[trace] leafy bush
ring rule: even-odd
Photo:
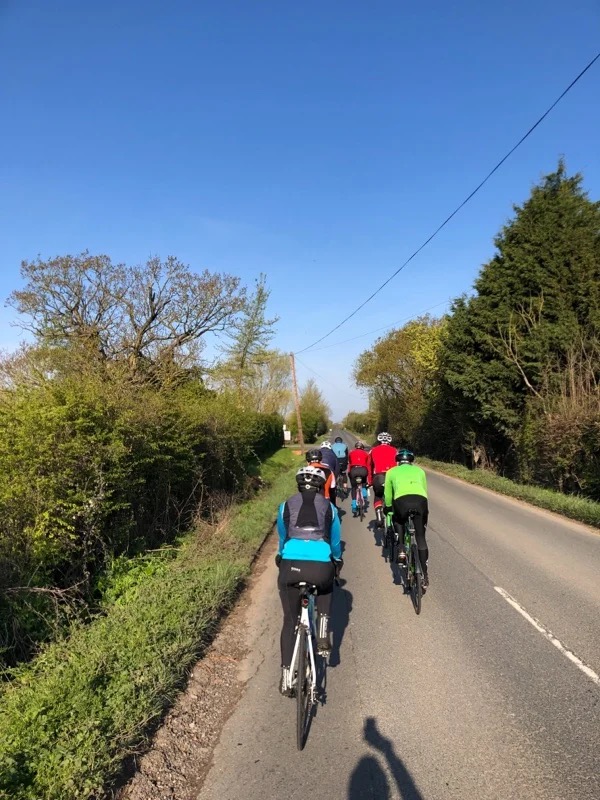
[[[229,607],[257,549],[275,518],[277,505],[293,490],[296,460],[289,451],[280,452],[268,462],[266,472],[274,482],[260,497],[233,510],[226,526],[222,525],[207,533],[206,527],[186,538],[176,553],[171,550],[126,563],[121,561],[112,574],[113,587],[118,587],[118,598],[88,626],[75,625],[69,637],[47,646],[35,661],[15,671],[13,681],[2,688],[0,714],[0,798],[14,800],[80,800],[98,795],[119,770],[124,757],[139,750],[149,725],[158,719],[178,691],[187,672],[212,636],[218,617]]]
[[[104,567],[121,554],[132,554],[164,545],[189,526],[198,507],[215,492],[242,492],[251,466],[280,446],[282,435],[281,417],[240,411],[232,396],[211,394],[195,381],[168,391],[124,381],[104,381],[92,374],[58,378],[3,391],[0,406],[0,584],[6,588],[0,599],[0,651],[8,664],[25,657],[64,620],[56,611],[67,597],[71,603],[90,602]]]

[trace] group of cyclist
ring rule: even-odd
[[[352,489],[352,514],[357,515],[357,492],[362,492],[366,499],[369,485],[373,487],[375,515],[382,524],[384,513],[390,519],[398,537],[398,561],[403,564],[406,559],[402,529],[412,508],[418,512],[414,518],[415,532],[425,587],[429,585],[426,531],[428,516],[427,482],[424,470],[414,464],[414,454],[407,448],[396,449],[392,444],[392,437],[385,431],[377,436],[378,444],[369,451],[359,440],[351,451],[339,435],[333,444],[327,441],[305,453],[307,464],[296,473],[297,492],[279,507],[277,522],[279,541],[276,563],[279,568],[278,586],[284,616],[280,642],[282,668],[280,692],[289,696],[292,692],[292,677],[289,670],[293,655],[295,627],[300,605],[300,582],[317,586],[316,606],[317,614],[317,651],[326,656],[331,650],[330,619],[333,585],[343,566],[341,543],[341,525],[337,507],[338,479],[347,489],[346,472]]]

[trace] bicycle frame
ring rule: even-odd
[[[413,519],[414,513],[410,511],[408,519],[404,527],[404,537],[405,551],[407,555],[407,565],[410,573],[416,573],[422,576],[422,567],[419,559],[417,556],[416,562],[413,558],[413,553],[416,548],[417,550],[416,539],[416,532]]]
[[[316,700],[316,688],[317,678],[316,665],[313,644],[313,635],[315,631],[315,597],[314,592],[308,584],[303,582],[299,584],[301,591],[301,609],[291,663],[290,672],[292,679],[292,688],[297,688],[298,682],[298,673],[297,664],[300,636],[307,636],[307,652],[309,656],[310,674],[310,701],[312,705]]]

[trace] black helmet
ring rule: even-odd
[[[335,443],[343,443],[343,440],[341,436],[337,436],[335,439]]]
[[[300,492],[307,491],[321,491],[326,483],[326,476],[324,471],[318,468],[307,465],[299,469],[296,474],[296,482]]]
[[[406,448],[402,448],[397,451],[396,457],[396,461],[400,464],[404,464],[413,463],[415,457],[413,452]]]
[[[313,462],[322,462],[322,450],[314,448],[306,452],[306,460],[309,464]]]
[[[358,449],[365,449],[365,446],[363,442],[359,441],[357,441],[355,446],[357,450]]]

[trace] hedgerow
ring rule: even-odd
[[[562,515],[583,523],[600,528],[600,503],[581,497],[570,495],[532,485],[521,484],[495,474],[487,470],[471,470],[459,464],[436,461],[428,458],[423,457],[418,459],[421,466],[428,467],[446,474],[526,502],[539,507]]]
[[[189,669],[213,635],[217,621],[232,602],[259,545],[274,520],[277,506],[292,490],[295,459],[289,451],[281,451],[266,463],[273,484],[255,499],[232,509],[224,522],[212,527],[203,522],[176,547],[132,559],[130,573],[124,563],[116,579],[120,585],[111,602],[88,625],[74,624],[69,636],[46,646],[34,661],[17,669],[0,694],[0,798],[14,800],[81,800],[100,796],[120,770],[124,757],[143,748],[149,727],[160,718],[180,688]]]
[[[140,553],[173,541],[179,531],[187,529],[196,511],[217,494],[243,492],[249,470],[261,459],[280,446],[282,434],[281,417],[240,410],[234,398],[226,394],[214,395],[195,380],[167,390],[125,381],[103,380],[92,373],[45,380],[4,390],[0,396],[0,587],[0,663],[13,664],[35,652],[38,643],[53,635],[74,614],[81,616],[94,607],[98,582],[107,566],[118,556]]]

